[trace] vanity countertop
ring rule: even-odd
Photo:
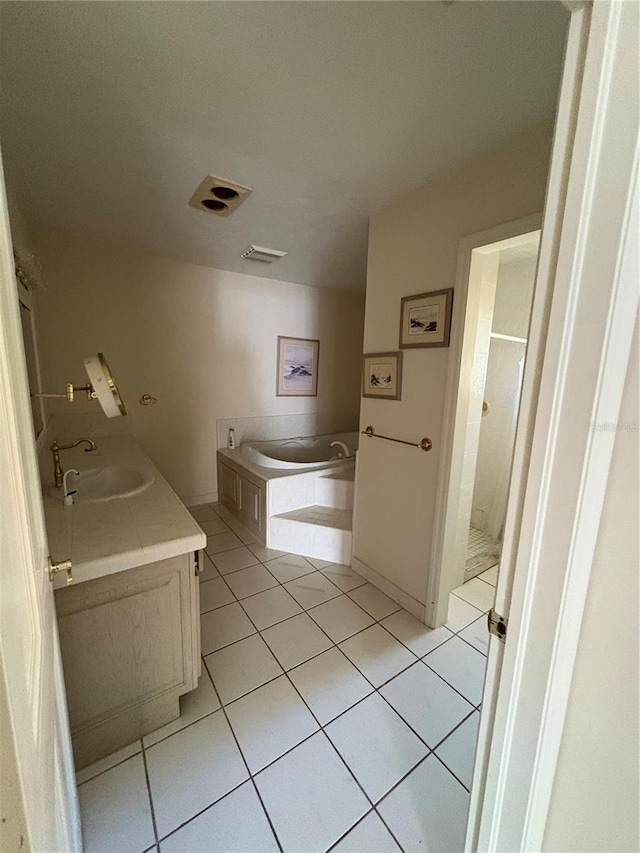
[[[68,507],[48,494],[49,484],[45,486],[44,503],[45,518],[51,555],[55,561],[72,559],[74,584],[205,548],[206,536],[159,471],[130,435],[96,438],[97,452],[87,453],[81,447],[65,451],[62,460],[64,469],[75,468],[82,469],[114,465],[152,472],[155,478],[151,486],[135,495],[93,503],[77,503]],[[59,572],[54,581],[55,588],[64,587],[66,580],[65,572]]]

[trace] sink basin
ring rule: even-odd
[[[77,476],[69,476],[68,481],[68,489],[77,491],[73,496],[74,503],[87,502],[99,502],[113,499],[129,497],[145,490],[154,482],[154,473],[146,471],[142,471],[115,466],[108,466],[100,468],[94,468],[83,471]],[[51,492],[57,497],[62,498],[62,490],[55,489]]]

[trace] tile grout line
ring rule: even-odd
[[[435,674],[445,683],[452,689],[468,702],[475,707],[474,703],[470,702],[468,698],[447,681],[442,675],[434,670],[426,663],[425,658],[433,651],[440,647],[450,640],[453,636],[459,636],[459,632],[451,632],[452,637],[449,637],[437,646],[432,649],[428,652],[422,657],[420,657],[401,640],[393,635],[386,626],[382,624],[383,620],[388,618],[403,609],[399,605],[397,610],[391,613],[384,616],[378,620],[374,620],[374,623],[358,631],[341,641],[339,642],[345,642],[351,639],[361,633],[362,633],[375,625],[379,625],[394,639],[402,645],[412,654],[416,657],[416,661],[414,661],[406,667],[396,673],[389,679],[381,684],[380,687],[384,686],[390,681],[408,669],[409,667],[414,665],[417,660],[420,660],[428,666],[431,671]],[[299,613],[295,614],[266,627],[267,628],[260,629],[256,628],[256,633],[260,635],[262,640],[266,643],[272,653],[273,653],[268,643],[262,635],[262,631],[264,631],[276,625],[281,624],[302,614],[303,613],[309,613],[309,611],[304,609]],[[238,642],[240,642],[244,639],[248,639],[249,636],[253,636],[256,634],[252,634],[242,638],[224,646],[220,647],[220,649],[216,649],[212,652],[206,654],[213,654],[225,648],[228,648]],[[318,657],[326,651],[330,649],[326,649],[312,656],[306,660],[295,666],[290,668],[293,669],[306,663],[316,657]],[[479,654],[486,658],[486,656],[472,645],[466,641],[464,637],[459,637],[463,642]],[[362,676],[368,681],[369,681],[359,668],[355,665],[347,655],[347,658],[355,667]],[[255,628],[255,624],[249,615],[245,608],[242,608],[250,622]],[[340,645],[334,642],[331,637],[330,637],[323,631],[328,638],[330,640],[334,647],[338,647]],[[461,628],[460,631],[464,630],[473,622],[478,620],[474,620]],[[351,601],[354,600],[349,596],[347,592],[342,592],[342,594],[347,596]],[[321,604],[326,603],[339,597],[340,596],[336,596],[332,599],[329,599]],[[236,598],[236,602],[242,607],[242,602]],[[313,620],[316,625],[322,630],[322,629],[315,620]],[[320,605],[315,605],[311,608],[308,609],[311,610]],[[253,692],[253,690],[247,693],[242,695],[248,695],[248,693]],[[357,602],[352,602],[355,604],[359,606]],[[232,590],[230,590],[232,595],[234,594]],[[354,587],[355,590],[360,587]],[[259,689],[259,687],[253,689]],[[373,687],[377,690],[378,688]],[[222,606],[227,606],[226,604]],[[367,614],[370,616],[372,614]],[[237,698],[242,698],[241,696]],[[313,616],[310,617],[313,619]],[[255,593],[258,595],[259,593]],[[367,612],[366,610],[363,612]],[[280,661],[277,662],[280,663]]]
[[[293,746],[288,752],[292,751],[306,741],[310,739],[320,732],[322,733],[330,745],[334,752],[342,763],[358,787],[361,791],[363,795],[374,809],[375,805],[372,800],[367,793],[360,782],[356,777],[354,773],[349,766],[325,730],[324,726],[319,720],[311,708],[308,704],[304,697],[297,688],[295,684],[290,677],[288,671],[285,669],[284,674],[288,682],[296,694],[300,699],[309,712],[319,728],[301,742]],[[277,761],[279,760],[288,753],[284,753],[284,754],[275,759],[271,764],[263,768],[257,772],[261,772],[266,769]],[[319,625],[319,628],[325,635],[333,645],[333,648],[337,648],[337,646],[334,642],[323,630]],[[357,824],[353,824],[348,828],[347,832],[351,831],[351,829]],[[264,639],[263,637],[263,642],[267,642]],[[248,619],[251,619],[250,615]],[[330,651],[328,649],[324,651]],[[371,694],[367,694],[370,696]],[[257,789],[257,783],[256,786]]]
[[[345,766],[364,795],[367,799],[372,804],[373,810],[376,810],[377,805],[396,787],[427,758],[448,738],[456,729],[476,711],[476,707],[465,697],[458,691],[446,682],[444,678],[429,668],[436,675],[467,702],[471,707],[471,709],[467,715],[443,738],[438,743],[435,747],[431,747],[425,741],[393,706],[380,691],[382,687],[401,674],[406,671],[417,662],[422,659],[416,656],[412,650],[405,646],[416,658],[416,660],[384,682],[377,688],[358,667],[354,662],[350,660],[346,654],[339,648],[339,644],[332,640],[332,638],[324,632],[322,628],[318,625],[320,629],[331,642],[333,648],[337,648],[354,667],[358,672],[372,687],[372,692],[367,694],[367,695],[351,705],[326,723],[322,724],[306,701],[303,695],[298,690],[295,684],[289,676],[289,672],[303,665],[316,657],[318,657],[325,652],[332,649],[326,649],[314,656],[302,662],[289,670],[284,670],[283,674],[286,676],[289,683],[292,687],[312,716],[320,728],[309,735],[301,741],[290,748],[264,767],[257,771],[256,775],[274,764],[290,752],[291,752],[298,747],[317,734],[322,731],[341,761]],[[325,728],[347,713],[349,711],[356,707],[370,697],[376,692],[394,714],[395,713],[399,718],[420,741],[427,749],[427,754],[424,756],[403,775],[400,780],[396,783],[375,803],[373,801],[366,792],[357,778],[333,742],[329,734],[325,730]],[[466,787],[450,769],[444,763],[437,755],[438,759],[446,768],[456,780],[464,789],[468,791]],[[238,699],[243,698],[253,692],[260,689],[265,684],[263,684],[244,694],[233,701],[238,701]],[[380,814],[376,811],[376,812],[396,842],[397,840]],[[341,838],[353,829],[366,815],[364,815],[343,834]],[[256,628],[257,633],[265,643],[266,642],[262,636],[260,630]],[[279,675],[265,683],[270,683],[281,676]],[[393,613],[381,618],[385,619],[394,614]],[[363,633],[361,632],[368,629],[365,628],[356,633]],[[394,636],[385,628],[392,638]],[[337,840],[332,846],[338,843],[340,839]],[[221,701],[219,695],[216,690],[219,701]],[[205,666],[207,666],[207,670],[210,674],[205,660]],[[250,616],[247,614],[250,621],[252,621]],[[378,625],[380,620],[374,623]],[[369,625],[368,627],[373,627],[373,625]],[[228,721],[231,728],[232,728],[230,722]],[[321,605],[313,605],[317,607]],[[431,653],[429,651],[426,656]],[[211,675],[211,679],[213,682],[213,678]],[[279,660],[278,663],[282,666]],[[230,702],[226,704],[233,704]],[[333,600],[332,598],[327,601]],[[288,618],[294,618],[293,616]],[[275,624],[281,624],[280,622]],[[255,628],[255,623],[253,623]],[[448,640],[443,641],[447,642]],[[430,651],[436,650],[434,649]],[[224,705],[220,704],[224,707]],[[235,738],[235,731],[234,736]]]
[[[289,619],[295,618],[295,616],[305,613],[311,617],[314,623],[323,634],[327,637],[331,644],[330,649],[325,649],[318,653],[318,655],[314,655],[306,660],[301,662],[294,667],[292,667],[288,670],[284,670],[284,667],[282,673],[265,683],[269,683],[282,675],[286,676],[289,683],[293,688],[295,692],[300,698],[303,703],[319,726],[320,728],[281,755],[277,757],[274,761],[257,771],[259,773],[266,769],[285,755],[302,744],[311,737],[313,737],[321,731],[324,733],[332,747],[342,762],[347,768],[348,772],[353,776],[354,780],[369,802],[372,803],[372,808],[370,809],[361,817],[336,841],[331,845],[331,849],[356,826],[374,810],[385,826],[386,824],[383,818],[377,811],[378,805],[411,773],[431,754],[451,735],[468,719],[471,717],[478,706],[474,706],[471,702],[472,708],[469,714],[454,727],[433,749],[417,734],[409,724],[402,716],[386,699],[380,692],[381,688],[387,684],[392,680],[404,672],[420,660],[445,683],[468,702],[469,700],[453,687],[438,673],[431,669],[431,667],[426,663],[425,658],[429,656],[430,653],[441,646],[454,636],[459,636],[461,631],[465,630],[475,619],[455,632],[450,630],[451,636],[449,637],[433,649],[430,649],[422,658],[418,655],[401,640],[397,637],[384,625],[382,626],[388,634],[410,652],[415,658],[408,666],[396,673],[389,679],[381,684],[379,687],[375,687],[355,663],[348,658],[340,647],[340,643],[345,642],[352,637],[363,632],[369,628],[382,623],[382,621],[402,610],[402,609],[399,605],[397,610],[385,615],[379,619],[375,619],[374,617],[358,604],[358,602],[353,600],[349,594],[351,592],[358,588],[367,584],[366,578],[359,587],[353,587],[349,590],[345,590],[337,586],[338,593],[332,598],[308,608],[304,608],[299,602],[296,602],[301,608],[300,612],[277,622],[273,625],[281,624]],[[375,805],[370,797],[366,793],[334,745],[331,739],[327,734],[325,730],[325,727],[332,723],[341,716],[361,702],[370,697],[374,693],[378,693],[385,702],[399,718],[419,739],[423,743],[424,743],[428,750],[427,755],[420,759],[415,766],[414,766],[379,799]],[[368,694],[356,703],[355,703],[325,724],[321,724],[316,716],[311,709],[302,695],[298,691],[289,674],[291,672],[307,663],[327,651],[331,650],[333,648],[338,648],[344,657],[353,665],[355,670],[372,686],[372,692]],[[364,611],[369,616],[375,620],[371,624],[349,636],[337,642],[332,639],[316,621],[313,617],[313,615],[310,611],[340,597],[345,596]],[[281,849],[280,843],[266,808],[261,798],[255,782],[254,775],[250,770],[241,749],[227,715],[226,710],[226,706],[221,701],[215,685],[213,685],[214,691],[220,703],[220,708],[203,715],[200,719],[201,720],[219,710],[223,710],[225,714],[225,718],[234,738],[244,762],[250,779],[251,779],[264,811],[275,838]],[[157,828],[155,820],[155,815],[150,787],[146,758],[145,747],[141,738],[141,750],[143,757],[148,795],[149,795],[155,837],[156,841],[157,846],[159,843]],[[219,573],[216,567],[219,576],[225,581],[225,585],[234,599],[234,602],[229,603],[239,603],[250,622],[255,628],[255,624],[247,612],[242,606],[242,599],[238,599],[226,580],[224,575]],[[243,784],[249,780],[244,780],[240,785],[228,792],[213,803],[208,806],[196,815],[190,817],[188,821],[185,821],[185,824],[180,824],[183,826],[188,823],[200,814],[222,799],[227,796]],[[450,769],[439,756],[435,756],[439,761],[459,783],[465,790],[469,790],[465,786]],[[307,573],[308,576],[316,572],[323,574],[326,579],[331,583],[331,579],[324,575],[324,569],[328,568],[328,565],[322,569],[312,566],[312,571]],[[263,631],[272,626],[271,625],[261,629],[256,628],[255,633],[247,636],[255,636],[257,634],[263,642],[266,642],[262,634]],[[227,648],[244,639],[249,639],[245,637],[232,643],[215,650],[208,654],[212,654],[225,648]],[[265,685],[263,684],[235,699],[230,701],[235,701],[246,696]],[[97,774],[91,778],[95,778],[110,769],[134,757],[134,755],[111,767],[101,773]],[[482,653],[471,644],[467,642],[463,636],[459,638],[481,655]],[[260,565],[267,569],[270,575],[271,573],[267,565],[256,557],[258,561],[255,565]],[[270,588],[277,588],[278,585],[283,587],[286,585],[280,581],[272,575],[272,576],[276,582],[275,586]],[[207,673],[213,683],[206,661],[202,655]],[[167,835],[165,838],[177,831],[181,827],[178,827]],[[176,732],[174,732],[167,736],[167,738],[173,735],[185,729],[181,729]],[[257,595],[267,590],[263,590],[251,595]],[[167,739],[163,738],[156,743],[160,743]],[[298,579],[293,577],[291,581],[287,581],[287,583]],[[391,832],[387,826],[387,828],[392,836],[397,841]],[[307,575],[300,575],[299,578],[305,577]],[[245,547],[250,543],[243,543]],[[212,563],[215,568],[215,564],[212,559]],[[246,599],[252,596],[245,596]],[[210,560],[212,558],[207,554]],[[275,560],[280,558],[271,558]],[[341,565],[333,563],[332,565]],[[253,568],[251,566],[244,568]],[[211,610],[215,610],[219,608],[214,608]],[[208,613],[213,611],[204,611]],[[217,552],[221,554],[225,552]],[[267,643],[267,647],[271,650]],[[193,723],[188,724],[193,726]],[[229,702],[225,704],[232,704]],[[491,586],[493,585],[489,584],[487,585]],[[242,569],[236,570],[241,571]],[[277,662],[281,665],[279,661]],[[157,744],[152,744],[153,746]],[[85,781],[90,781],[89,779]]]
[[[151,788],[145,748],[141,737],[140,741],[142,758],[146,783],[150,809],[156,849],[158,849],[159,840],[157,824]]]
[[[229,718],[226,709],[221,700],[218,692],[207,666],[207,671],[211,679],[215,693],[220,703],[220,709],[224,714],[227,725],[233,737],[252,784],[273,834],[279,849],[281,853],[283,853],[283,848],[272,821],[255,781],[253,772],[251,770]],[[211,806],[216,804],[212,802]]]
[[[340,717],[349,710],[357,705],[366,698],[372,695],[373,692],[379,692],[384,687],[397,677],[405,672],[420,661],[424,663],[428,666],[429,670],[451,689],[472,706],[474,710],[478,710],[481,704],[475,705],[463,694],[452,685],[439,673],[433,669],[426,663],[425,658],[434,651],[439,648],[455,636],[459,636],[460,635],[451,631],[451,636],[425,654],[423,657],[420,657],[388,630],[385,626],[381,624],[383,620],[389,618],[390,615],[394,615],[399,611],[386,615],[365,628],[361,629],[338,643],[334,641],[323,631],[332,644],[332,648],[324,649],[292,667],[288,670],[285,670],[275,656],[274,657],[279,666],[281,666],[282,671],[277,675],[267,681],[248,691],[232,699],[225,703],[222,703],[219,698],[218,692],[213,683],[213,678],[207,664],[206,657],[228,648],[254,636],[259,636],[269,649],[270,652],[273,656],[273,652],[262,635],[262,631],[266,630],[271,627],[273,627],[294,618],[308,611],[301,611],[301,613],[296,614],[267,627],[263,629],[256,629],[254,633],[234,641],[211,652],[201,655],[204,664],[207,670],[207,673],[211,681],[219,701],[220,701],[220,708],[215,709],[207,713],[190,723],[175,732],[172,732],[154,743],[144,748],[149,749],[177,733],[186,729],[229,704],[245,697],[256,691],[291,671],[293,671],[301,667],[334,648],[338,649],[346,659],[367,682],[371,686],[372,690],[367,696],[363,697],[343,711],[334,717],[324,725],[327,725]],[[383,682],[377,688],[369,679],[358,667],[344,652],[340,647],[340,643],[344,642],[376,625],[379,625],[385,629],[390,636],[402,645],[409,651],[416,656],[416,660],[415,660]],[[111,767],[107,768],[81,783],[81,785],[97,777],[102,775],[117,766],[125,762],[139,753],[135,753],[134,755],[124,759]],[[482,655],[483,653],[476,649],[464,640],[464,638],[460,637],[463,641],[477,652]],[[401,717],[404,723],[411,728],[405,719]],[[459,630],[463,630],[469,626],[465,626]],[[237,599],[235,603],[240,603]],[[330,599],[327,601],[336,600],[334,599]],[[314,624],[317,625],[317,624],[314,619]],[[387,701],[384,696],[381,697]],[[313,605],[317,607],[321,605]],[[217,610],[221,608],[213,608]],[[319,625],[318,626],[322,632],[322,630]],[[425,741],[425,745],[429,745]]]

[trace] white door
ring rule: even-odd
[[[0,830],[0,850],[30,849],[39,853],[63,853],[82,850],[78,806],[52,587],[47,568],[49,554],[39,482],[34,435],[4,182],[0,163],[0,622],[0,675],[4,675],[4,684],[0,683],[0,704],[4,705],[3,762],[15,806],[8,814],[3,810],[4,821]],[[9,790],[2,791],[4,802],[11,802]],[[64,559],[69,555],[53,554],[54,559]]]
[[[602,0],[592,5],[567,1],[572,13],[544,218],[528,353],[495,610],[509,619],[505,645],[491,638],[466,849],[484,851],[541,851],[579,634],[615,433],[597,430],[593,424],[617,422],[638,305],[638,28],[639,6],[635,3]]]

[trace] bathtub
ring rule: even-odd
[[[358,447],[358,432],[350,432],[320,436],[294,438],[271,441],[249,442],[241,444],[241,454],[249,461],[266,468],[298,470],[317,469],[332,467],[343,462],[339,455],[344,451],[338,446],[331,447],[331,442],[340,441],[347,445],[353,455]]]

